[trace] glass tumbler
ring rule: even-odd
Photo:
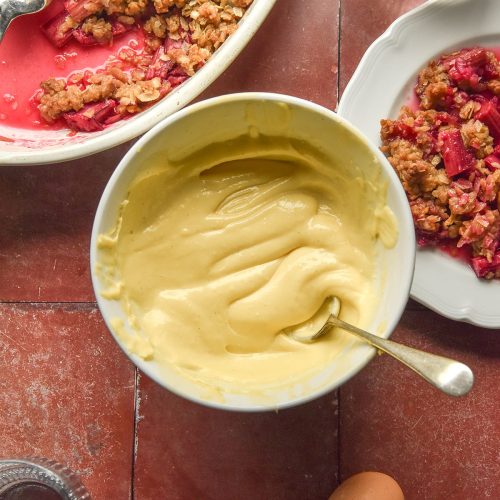
[[[90,500],[91,497],[78,478],[70,469],[51,460],[35,457],[37,458],[0,460],[0,500]]]

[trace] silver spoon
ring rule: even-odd
[[[312,335],[288,328],[288,333],[293,339],[303,342],[313,342],[330,331],[334,327],[338,327],[355,335],[380,350],[395,358],[413,370],[438,389],[451,396],[463,396],[471,390],[475,378],[470,368],[463,363],[444,357],[421,351],[374,335],[341,320],[337,316],[340,310],[340,300],[333,296],[330,308],[330,314],[324,326],[316,333]]]
[[[0,43],[8,27],[12,20],[19,16],[38,12],[45,8],[49,4],[51,0],[0,0]]]

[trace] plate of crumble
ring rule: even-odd
[[[489,328],[500,328],[500,26],[500,2],[493,0],[431,0],[397,19],[367,50],[341,98],[337,112],[362,130],[371,141],[379,146],[396,172],[406,192],[412,213],[418,245],[415,272],[411,295],[414,299],[446,317]]]
[[[15,19],[8,29],[0,47],[0,164],[51,163],[81,157],[107,149],[141,135],[161,120],[187,104],[202,92],[228,67],[254,35],[273,7],[275,0],[52,0],[49,6],[39,13]]]

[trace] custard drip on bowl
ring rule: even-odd
[[[328,159],[311,147],[275,138],[245,138],[218,145],[175,162],[159,158],[131,184],[127,200],[123,203],[118,223],[111,233],[100,237],[101,264],[108,281],[107,297],[120,299],[135,333],[115,328],[129,349],[145,358],[173,366],[190,380],[236,392],[256,391],[298,380],[325,367],[343,347],[342,335],[328,335],[315,344],[308,345],[295,341],[286,334],[286,329],[293,326],[318,330],[326,318],[324,305],[332,295],[339,297],[342,303],[342,318],[363,327],[368,325],[377,303],[377,294],[374,286],[377,238],[382,228],[384,244],[393,245],[398,237],[393,215],[386,206],[384,186],[365,181],[356,167],[330,164]]]

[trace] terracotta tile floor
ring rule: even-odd
[[[473,367],[478,381],[473,392],[462,400],[446,399],[391,359],[379,357],[340,390],[314,402],[278,413],[237,415],[202,408],[168,393],[138,374],[110,338],[95,306],[89,277],[88,248],[94,210],[107,179],[129,144],[101,154],[62,165],[0,168],[0,406],[0,457],[41,455],[61,461],[77,471],[95,499],[180,500],[309,500],[325,500],[338,481],[357,471],[372,469],[390,472],[402,484],[408,500],[475,500],[500,498],[500,423],[499,408],[500,333],[446,320],[411,301],[394,337],[415,346],[461,358]],[[243,54],[202,97],[237,91],[262,90],[293,94],[335,108],[338,90],[344,88],[366,47],[398,16],[421,1],[347,0],[279,0],[274,12]]]
[[[17,304],[0,304],[0,359],[2,376],[0,380],[0,457],[44,456],[66,464],[79,474],[96,499],[114,498],[125,499],[130,496],[133,446],[135,371],[133,366],[122,354],[102,322],[99,311],[93,304]]]

